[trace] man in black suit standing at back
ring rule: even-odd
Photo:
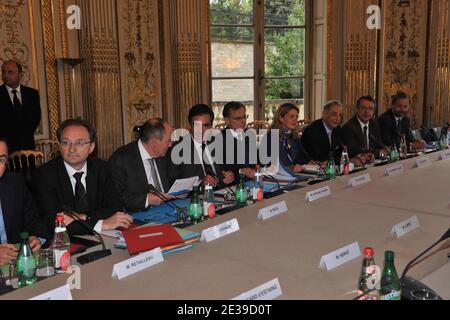
[[[317,120],[312,123],[306,128],[301,137],[301,142],[311,159],[317,162],[322,163],[327,162],[330,157],[330,152],[332,152],[334,159],[338,160],[342,151],[340,134],[342,118],[342,102],[335,100],[329,102],[324,106],[322,119]]]
[[[21,176],[15,173],[7,172],[6,168],[8,157],[8,150],[6,140],[0,137],[0,266],[16,258],[19,250],[13,245],[20,241],[19,236],[21,231],[27,231],[31,236],[29,239],[31,248],[35,251],[39,250],[45,239],[49,239],[50,236],[46,227],[39,218],[39,211],[32,198]],[[39,236],[42,240],[38,239]]]
[[[150,184],[161,193],[167,193],[171,187],[171,183],[168,172],[168,160],[165,156],[168,149],[172,144],[171,138],[173,129],[169,123],[158,118],[148,120],[140,129],[140,138],[137,140],[115,151],[109,161],[113,171],[113,178],[117,189],[127,209],[134,212],[146,210],[149,206],[157,206],[161,205],[162,201],[156,194],[148,189]],[[166,199],[172,199],[173,197],[165,194]]]
[[[342,141],[344,145],[347,145],[350,158],[354,158],[353,161],[356,165],[369,163],[374,160],[375,156],[378,156],[381,151],[386,152],[384,146],[381,141],[380,131],[377,123],[374,119],[376,108],[376,103],[373,97],[369,96],[364,96],[358,99],[357,104],[356,115],[347,122],[342,128]]]
[[[410,104],[410,100],[407,94],[403,92],[399,92],[392,97],[392,103],[391,108],[381,115],[378,119],[378,123],[380,128],[382,141],[386,146],[392,146],[395,144],[399,149],[402,136],[404,135],[407,142],[412,144],[412,149],[419,150],[424,148],[426,144],[424,140],[416,140],[412,134],[411,130],[410,119],[408,116]]]
[[[132,217],[122,211],[123,205],[115,188],[109,163],[91,156],[95,148],[96,132],[88,122],[78,119],[69,119],[62,123],[58,129],[57,134],[61,156],[57,157],[35,171],[33,179],[33,191],[43,218],[46,222],[50,232],[53,232],[55,218],[58,213],[64,213],[64,221],[70,234],[81,235],[90,234],[90,231],[68,213],[64,212],[66,206],[76,213],[79,219],[83,220],[98,232],[115,229],[119,227],[128,228],[132,222]]]
[[[0,88],[0,135],[7,139],[9,146],[9,152],[12,153],[19,150],[34,150],[35,146],[34,139],[34,134],[40,122],[41,114],[39,94],[37,90],[31,88],[20,84],[23,77],[23,72],[21,64],[13,60],[3,62],[2,69],[2,76],[3,84]]]

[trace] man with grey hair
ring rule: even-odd
[[[39,93],[35,89],[22,85],[23,71],[21,64],[14,60],[9,60],[2,63],[2,77],[3,85],[0,86],[0,135],[7,139],[10,153],[20,150],[34,150],[35,145],[34,140],[34,134],[40,122],[41,114]]]
[[[340,156],[341,151],[340,133],[342,118],[342,103],[337,100],[333,100],[324,105],[322,118],[313,122],[307,127],[302,135],[301,140],[303,146],[313,160],[317,162],[326,162],[330,157],[330,151],[337,160]]]
[[[172,145],[171,137],[173,130],[172,126],[167,122],[159,118],[149,119],[141,128],[139,139],[115,151],[109,161],[111,165],[113,173],[113,178],[119,193],[127,210],[136,212],[144,210],[151,206],[158,206],[163,202],[155,193],[149,191],[149,184],[162,193],[169,192],[170,184],[168,173],[168,159],[166,156],[167,151]],[[174,198],[166,194],[165,196],[169,199]]]

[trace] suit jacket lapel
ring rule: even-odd
[[[14,106],[9,95],[8,91],[6,87],[6,85],[2,85],[1,87],[0,85],[0,96],[3,97],[5,102],[9,108],[11,112],[14,111]]]
[[[71,209],[75,209],[75,200],[74,193],[70,179],[70,178],[65,167],[63,159],[60,156],[58,164],[58,179],[61,190],[63,205],[68,205]]]
[[[138,142],[135,142],[133,150],[132,159],[134,163],[134,165],[131,164],[132,168],[136,168],[135,173],[135,179],[137,180],[137,184],[142,187],[143,191],[148,189],[148,179],[140,153],[138,145]]]
[[[354,116],[354,117],[352,121],[352,128],[358,140],[360,146],[363,147],[364,147],[364,139],[362,130],[359,122],[357,116]]]
[[[94,208],[97,201],[98,181],[99,177],[98,176],[97,168],[96,167],[90,159],[88,157],[87,164],[86,189],[88,200],[89,209]]]

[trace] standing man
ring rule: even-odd
[[[79,219],[83,220],[98,232],[106,230],[113,230],[119,227],[128,228],[133,220],[131,216],[122,212],[122,203],[114,185],[109,164],[90,155],[95,151],[96,132],[88,122],[78,119],[70,119],[63,122],[57,130],[57,134],[61,156],[57,157],[35,171],[33,179],[33,189],[35,197],[41,212],[41,217],[46,221],[50,232],[53,232],[56,215],[60,213],[64,213],[65,223],[70,234],[79,235],[91,234],[83,224],[75,220],[71,215],[64,212],[66,205],[75,212]]]
[[[404,135],[408,143],[412,143],[412,148],[416,150],[420,150],[424,148],[426,144],[425,141],[415,139],[411,131],[409,114],[410,102],[409,96],[403,92],[399,92],[392,97],[392,101],[391,108],[384,113],[379,117],[378,122],[380,128],[382,141],[387,146],[393,146],[394,144],[398,147],[400,146],[401,138]]]
[[[40,241],[37,237],[48,240],[50,236],[46,227],[39,219],[39,211],[32,198],[21,176],[15,173],[7,172],[6,167],[8,159],[8,150],[6,140],[0,137],[0,266],[7,263],[11,260],[16,259],[18,252],[15,244],[20,242],[19,234],[23,231],[27,231],[32,235],[29,239],[30,245],[33,251],[38,251],[45,240]]]
[[[301,137],[301,141],[303,146],[312,160],[316,162],[327,162],[330,157],[330,152],[332,152],[335,159],[338,160],[342,150],[341,145],[341,140],[340,136],[342,117],[342,102],[335,100],[329,102],[324,106],[322,119],[317,120],[312,123],[306,128]]]
[[[0,135],[7,139],[9,146],[9,152],[12,153],[19,150],[34,150],[35,146],[34,139],[34,134],[40,122],[41,115],[40,100],[38,91],[20,84],[23,77],[23,70],[21,64],[13,60],[10,60],[3,63],[2,68],[2,76],[3,84],[0,88]]]
[[[135,212],[146,210],[149,206],[158,206],[163,202],[155,193],[149,190],[149,185],[151,185],[161,193],[164,193],[167,199],[174,198],[166,194],[169,190],[171,186],[169,178],[168,160],[165,156],[169,148],[172,144],[171,138],[173,130],[172,126],[167,122],[157,117],[146,122],[139,130],[140,138],[137,140],[115,151],[109,161],[111,165],[113,173],[113,177],[116,187],[127,210]]]
[[[380,131],[377,123],[374,119],[376,108],[376,103],[373,97],[369,96],[364,96],[358,99],[357,104],[356,115],[345,124],[342,129],[342,140],[343,144],[348,146],[349,157],[354,159],[353,163],[363,165],[366,163],[370,163],[380,151],[384,149],[384,146],[381,141]]]

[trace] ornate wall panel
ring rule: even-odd
[[[81,65],[84,117],[96,126],[98,138],[98,157],[107,158],[119,147],[123,144],[122,134],[123,130],[122,119],[120,75],[119,68],[119,57],[116,0],[81,0],[80,5],[82,13],[82,20],[80,34],[80,57],[84,60]]]
[[[367,16],[362,14],[355,14],[355,12],[365,13],[368,6],[376,3],[378,1],[368,0],[346,0],[344,7],[345,22],[344,25],[344,49],[343,92],[344,114],[344,120],[347,120],[354,115],[357,101],[359,97],[369,94],[376,98],[376,83],[378,46],[377,42],[378,32],[375,30],[369,30],[366,26],[366,22]]]
[[[422,125],[424,90],[424,83],[427,37],[427,11],[429,2],[426,0],[399,0],[395,1],[387,0],[383,0],[384,12],[384,41],[383,64],[383,90],[382,94],[383,100],[380,107],[382,113],[390,106],[390,99],[397,91],[402,90],[412,97],[410,113],[413,128]]]
[[[436,60],[436,64],[431,68],[435,70],[435,91],[433,107],[431,114],[431,126],[435,127],[439,126],[443,126],[446,122],[450,121],[450,20],[450,0],[436,0],[434,4],[439,13],[437,20],[437,37],[436,41],[437,45]]]
[[[122,68],[123,102],[124,100],[125,136],[127,141],[131,140],[133,136],[132,130],[134,126],[139,125],[153,117],[161,117],[160,92],[159,50],[158,23],[158,4],[157,0],[118,0],[117,4],[119,9],[120,48],[120,55]]]

